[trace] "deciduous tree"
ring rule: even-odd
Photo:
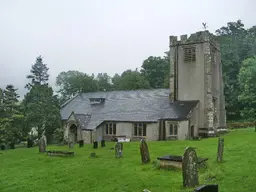
[[[242,66],[239,71],[239,74],[238,79],[241,92],[240,93],[238,98],[240,102],[244,105],[244,107],[241,111],[241,114],[244,119],[246,119],[254,121],[256,120],[256,57],[252,57],[254,58],[249,58],[245,60],[242,62]]]
[[[149,83],[150,87],[153,88],[160,88],[169,87],[168,83],[169,81],[170,68],[169,61],[168,57],[155,57],[151,56],[144,60],[142,66],[141,73]]]

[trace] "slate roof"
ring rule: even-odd
[[[66,102],[61,109],[61,116],[63,120],[67,120],[71,113],[74,112],[76,118],[83,129],[89,129],[91,130],[96,128],[105,121],[134,122],[156,122],[160,119],[179,120],[185,120],[190,111],[195,107],[198,101],[177,101],[173,103],[169,101],[169,97],[170,89],[150,89],[148,90],[120,91],[102,92],[97,92],[83,93]],[[90,102],[90,98],[105,98],[104,102],[100,104],[96,104],[92,105]]]

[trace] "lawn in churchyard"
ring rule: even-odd
[[[155,163],[157,157],[168,155],[183,155],[185,148],[189,146],[195,148],[198,157],[209,158],[207,170],[201,169],[199,173],[199,184],[218,183],[220,192],[251,191],[255,191],[256,169],[256,132],[252,129],[238,129],[224,135],[224,150],[222,163],[217,163],[217,149],[218,137],[206,139],[199,141],[163,141],[147,142],[150,154],[151,162],[143,165],[141,161],[139,142],[123,143],[123,157],[119,159],[115,157],[115,150],[112,149],[116,143],[112,142],[107,142],[104,148],[93,149],[92,144],[86,144],[81,149],[76,144],[73,149],[68,149],[68,146],[47,146],[47,150],[54,150],[75,151],[74,157],[58,157],[50,156],[38,153],[38,147],[30,148],[19,148],[11,150],[0,151],[0,192],[41,192],[46,191],[57,192],[68,192],[72,191],[77,192],[110,192],[114,191],[119,192],[139,192],[146,188],[152,192],[189,191],[193,191],[189,189],[182,188],[182,174],[181,170],[163,170],[158,168],[158,163]],[[96,152],[96,158],[91,158],[90,153]]]

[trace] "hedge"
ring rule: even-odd
[[[229,122],[231,123],[227,123],[227,127],[230,129],[244,128],[255,127],[256,126],[256,122]]]

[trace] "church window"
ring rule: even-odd
[[[105,126],[106,131],[106,135],[116,135],[116,123],[106,123]]]
[[[134,130],[133,135],[136,136],[146,136],[146,130],[147,124],[145,123],[134,123]]]
[[[187,63],[195,62],[196,60],[196,47],[194,46],[185,46],[183,47],[184,53],[184,62]]]
[[[177,136],[178,132],[178,128],[177,124],[170,124],[169,127],[169,135],[176,136]]]

